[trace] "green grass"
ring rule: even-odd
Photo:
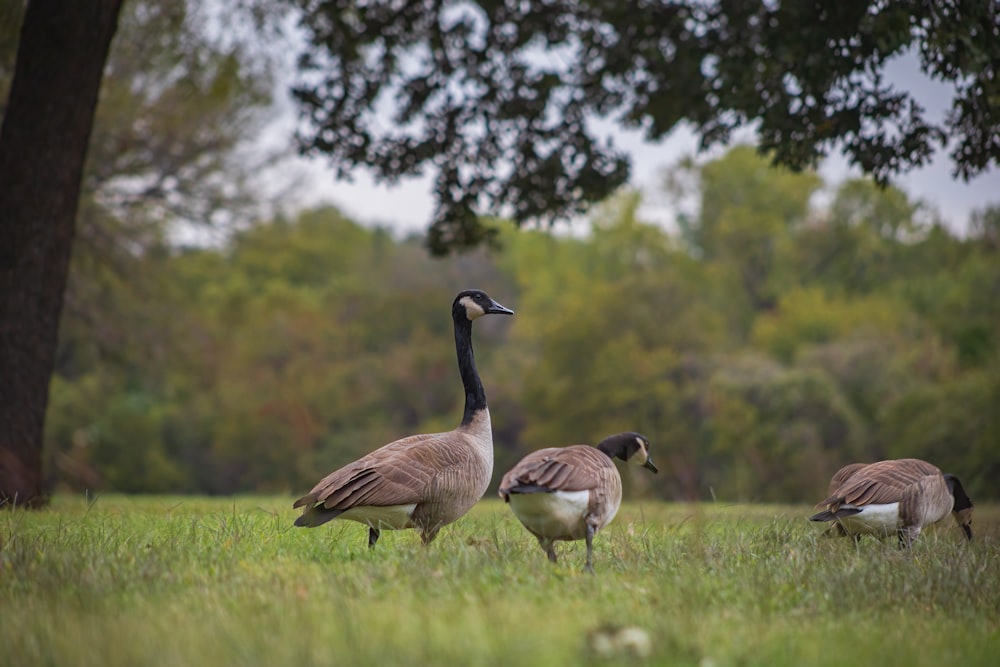
[[[293,529],[290,499],[270,497],[224,499],[103,496],[90,505],[82,498],[58,497],[46,512],[0,511],[0,663],[14,665],[187,666],[210,665],[498,665],[648,664],[712,666],[735,665],[996,665],[1000,643],[1000,506],[977,506],[975,542],[966,544],[951,519],[931,530],[907,553],[888,541],[821,538],[822,527],[806,521],[807,506],[625,504],[615,523],[595,540],[595,577],[583,574],[584,544],[559,544],[560,564],[550,565],[538,545],[499,501],[484,501],[425,549],[413,531],[385,532],[374,552],[366,548],[366,528],[337,521],[315,530]],[[587,650],[589,633],[605,625],[632,625],[647,631],[653,651],[645,661],[622,656],[598,660]]]

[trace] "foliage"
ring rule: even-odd
[[[150,420],[145,408],[158,409],[148,385],[162,385],[163,377],[131,370],[159,365],[179,322],[157,300],[161,289],[147,270],[182,224],[197,226],[232,224],[250,211],[245,181],[260,159],[249,156],[243,148],[259,127],[272,93],[269,53],[213,29],[213,11],[195,3],[159,3],[136,0],[125,4],[118,17],[118,32],[107,59],[92,64],[95,74],[103,73],[94,124],[81,130],[80,155],[87,154],[80,205],[76,208],[78,177],[69,193],[59,191],[60,178],[32,180],[48,184],[41,200],[73,202],[72,211],[65,218],[66,234],[59,233],[55,221],[35,211],[28,217],[45,229],[33,239],[66,238],[66,252],[47,258],[43,274],[57,277],[52,299],[34,298],[52,324],[51,347],[42,330],[16,337],[35,344],[34,352],[52,360],[60,376],[102,387],[128,385],[115,402],[95,405],[125,419],[148,420],[138,431],[127,433],[108,423],[103,412],[93,419],[107,427],[82,429],[89,434],[100,432],[106,447],[120,439],[123,454],[135,449],[132,436],[157,431],[169,410]],[[162,462],[143,472],[142,456],[115,456],[110,459],[132,461],[121,476],[109,473],[117,488],[183,488],[183,481],[172,471],[178,452],[162,450]],[[24,3],[4,2],[0,39],[0,91],[6,94],[17,49]],[[39,370],[35,391],[31,391],[27,366],[10,383],[15,393],[43,413],[52,362]],[[3,449],[27,445],[41,451],[41,418],[35,442],[23,430],[3,441]],[[74,246],[68,286],[64,282],[71,238]],[[56,323],[68,343],[55,349]],[[40,247],[26,249],[23,257],[44,257]],[[64,157],[47,154],[44,163],[65,163]],[[74,102],[59,98],[57,107],[71,109]],[[49,457],[68,464],[70,460],[55,452]],[[10,404],[10,410],[26,414],[24,406]],[[106,2],[101,12],[120,13]],[[24,278],[22,286],[45,283]],[[80,22],[72,17],[63,21],[71,26]],[[34,322],[26,312],[24,323]]]
[[[132,0],[124,5],[105,70],[89,148],[61,328],[74,331],[72,349],[64,345],[56,352],[58,372],[70,375],[98,359],[113,360],[153,353],[165,343],[152,326],[143,330],[155,339],[135,341],[136,320],[157,319],[162,336],[170,332],[170,315],[158,309],[153,296],[160,287],[152,284],[138,256],[163,252],[172,235],[213,226],[221,236],[225,228],[250,219],[264,199],[258,194],[251,196],[252,170],[264,166],[277,156],[252,155],[247,149],[265,119],[271,104],[273,53],[255,44],[221,35],[211,27],[219,18],[197,3],[160,3]],[[23,3],[4,3],[3,12],[11,14],[12,24],[5,21],[0,44],[0,91],[5,91],[15,53]],[[228,19],[237,23],[243,14],[237,13]]]
[[[679,217],[682,235],[691,253],[712,263],[740,286],[747,311],[744,315],[747,322],[756,312],[773,308],[776,291],[782,287],[775,282],[782,278],[775,270],[781,252],[786,251],[781,242],[807,221],[810,199],[822,183],[814,172],[795,173],[783,168],[772,168],[749,146],[735,146],[722,159],[699,164],[686,160],[668,175],[666,185],[680,201],[686,194],[696,194],[699,203],[697,213],[683,212]]]
[[[905,169],[925,164],[937,148],[950,147],[956,174],[968,178],[998,164],[1000,157],[1000,73],[1000,27],[994,2],[936,4],[914,0],[890,3],[868,0],[837,2],[655,2],[597,3],[572,0],[511,2],[324,2],[296,0],[307,45],[300,57],[296,96],[305,117],[299,141],[307,152],[326,155],[343,175],[362,165],[373,169],[377,177],[391,182],[435,165],[437,206],[428,240],[435,253],[476,245],[492,238],[491,229],[479,226],[475,210],[500,211],[520,222],[575,214],[606,197],[628,180],[628,162],[611,141],[600,137],[594,118],[609,119],[658,140],[683,121],[693,126],[704,146],[728,142],[734,129],[749,125],[757,131],[760,150],[795,170],[814,165],[835,146],[881,183]],[[921,72],[954,90],[953,106],[942,122],[930,119],[910,91],[901,90],[883,80],[889,62],[905,55],[919,59]]]
[[[211,11],[195,3],[151,3],[138,0],[125,4],[103,77],[100,100],[92,134],[62,326],[96,332],[86,353],[107,356],[142,353],[163,344],[163,340],[145,341],[144,350],[131,347],[127,331],[134,330],[133,308],[119,309],[120,302],[145,304],[140,317],[159,320],[162,333],[170,331],[169,315],[150,300],[157,290],[136,258],[141,254],[163,253],[173,234],[191,234],[196,229],[214,228],[220,237],[228,227],[249,221],[264,198],[250,195],[251,170],[264,165],[264,158],[251,156],[246,147],[263,123],[271,103],[272,80],[267,55],[242,43],[229,41],[211,32]],[[72,356],[84,351],[59,349],[60,363],[73,363]]]
[[[817,286],[794,288],[783,294],[774,311],[762,314],[755,320],[751,335],[755,345],[782,360],[791,361],[799,347],[853,337],[871,337],[916,327],[914,320],[903,304],[884,298],[864,296],[847,299],[830,295]]]
[[[251,497],[210,500],[188,497],[62,497],[45,513],[0,512],[0,637],[7,659],[23,667],[56,664],[123,666],[398,664],[531,665],[583,664],[782,665],[906,664],[929,667],[950,661],[971,667],[993,665],[998,651],[1000,513],[995,505],[976,505],[976,540],[967,544],[951,520],[927,531],[911,552],[900,552],[891,541],[821,538],[822,527],[805,521],[809,506],[625,503],[615,522],[595,539],[595,576],[582,573],[582,543],[560,544],[560,563],[550,565],[532,538],[496,498],[482,503],[425,549],[411,532],[385,533],[376,550],[367,550],[362,526],[335,523],[316,530],[294,529],[287,497]],[[594,634],[607,627],[635,626],[649,635],[650,655],[640,661],[625,653],[602,659],[591,649]]]
[[[457,290],[478,285],[517,311],[510,320],[477,323],[474,342],[493,417],[497,475],[534,447],[597,441],[607,433],[636,429],[650,437],[661,475],[626,477],[625,484],[664,498],[787,501],[818,501],[832,472],[848,461],[921,455],[961,476],[976,501],[994,497],[1000,437],[994,413],[1000,318],[990,288],[1000,277],[989,236],[961,237],[923,218],[902,193],[851,180],[838,187],[828,208],[806,209],[817,177],[770,170],[752,151],[739,148],[706,165],[682,165],[677,182],[697,172],[686,199],[712,204],[688,213],[690,230],[674,232],[642,221],[637,193],[623,192],[596,209],[587,234],[555,235],[490,220],[505,251],[431,260],[417,238],[401,240],[382,229],[363,228],[330,207],[260,222],[220,246],[148,252],[135,258],[155,298],[137,299],[127,285],[111,280],[105,298],[119,310],[128,335],[117,346],[136,352],[108,357],[89,353],[91,336],[73,327],[64,331],[62,346],[68,352],[53,390],[47,440],[51,475],[65,488],[224,493],[243,491],[302,491],[327,471],[402,435],[454,428],[462,408],[448,305]],[[742,264],[746,245],[719,233],[718,220],[740,219],[751,236],[770,242],[765,281],[767,301],[751,305]],[[690,244],[691,232],[731,249],[707,253]],[[862,258],[861,247],[879,259],[864,271],[847,269]]]

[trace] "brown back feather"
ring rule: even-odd
[[[829,497],[817,505],[827,507],[835,511],[843,504],[861,505],[902,502],[907,488],[929,476],[940,476],[941,472],[936,466],[918,459],[898,459],[882,461],[859,467],[836,489],[830,493]]]
[[[860,469],[868,465],[864,463],[852,463],[843,467],[833,475],[828,486],[828,495],[833,495],[836,491],[845,482],[856,472]]]
[[[609,457],[595,448],[587,445],[572,445],[574,446],[541,449],[527,455],[503,476],[500,486],[500,496],[506,498],[508,489],[522,485],[531,485],[545,487],[552,490],[575,491],[591,489],[598,485],[604,472],[609,468],[614,470],[614,465]]]
[[[359,506],[386,506],[419,503],[425,499],[431,480],[445,469],[463,465],[474,456],[472,447],[463,441],[465,437],[459,430],[445,433],[412,436],[393,442],[329,474],[308,493],[294,503],[294,507],[322,503],[324,508],[344,510]]]

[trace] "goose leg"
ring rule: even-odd
[[[905,549],[910,548],[921,532],[921,527],[904,527],[898,531],[899,541],[899,549]]]
[[[540,535],[535,535],[541,547],[546,553],[549,561],[553,563],[557,563],[557,557],[554,546],[555,541],[547,539]]]
[[[421,539],[424,546],[428,545],[434,540],[440,529],[442,525],[438,525],[431,528],[427,528],[421,531]]]
[[[595,527],[588,522],[586,532],[586,539],[587,557],[584,570],[592,574],[594,573],[592,562],[592,542],[595,531]]]
[[[369,529],[368,544],[369,548],[374,548],[376,543],[380,536],[380,531],[374,527],[370,527]]]

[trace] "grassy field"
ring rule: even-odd
[[[822,527],[805,521],[809,506],[626,504],[613,525],[595,541],[595,576],[583,574],[584,544],[559,544],[561,560],[555,567],[500,502],[482,501],[469,516],[446,528],[428,549],[412,531],[386,532],[374,552],[366,548],[366,529],[357,524],[336,522],[315,530],[294,529],[289,498],[245,497],[224,499],[104,496],[89,504],[82,498],[58,497],[45,512],[0,511],[0,663],[7,665],[193,666],[206,665],[497,665],[655,664],[709,667],[729,665],[996,665],[1000,654],[1000,506],[977,506],[975,542],[966,544],[951,519],[928,532],[910,552],[898,551],[892,541],[821,538]],[[600,657],[593,648],[605,627],[639,627],[649,639],[649,654],[639,658],[626,650]]]

